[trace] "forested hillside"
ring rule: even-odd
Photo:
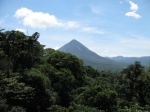
[[[90,66],[84,66],[83,61],[77,58],[76,56],[49,48],[45,49],[43,47],[38,41],[39,33],[35,32],[32,36],[28,36],[21,32],[17,31],[9,31],[1,30],[0,33],[0,112],[128,112],[130,111],[135,112],[137,111],[142,112],[146,112],[150,111],[150,68],[145,68],[139,63],[141,62],[136,62],[121,71],[116,73],[109,71],[99,71],[95,69]]]

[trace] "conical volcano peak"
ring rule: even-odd
[[[62,51],[68,53],[70,53],[77,56],[77,57],[81,59],[85,59],[85,58],[89,60],[91,60],[92,57],[92,59],[95,58],[99,58],[100,56],[95,53],[94,52],[90,50],[85,46],[81,43],[74,39],[70,41],[70,42],[63,46],[59,49],[57,50]]]
[[[86,49],[87,50],[89,49],[87,48],[78,41],[74,39],[72,40],[68,43],[64,45],[64,46],[59,49],[61,51],[63,51],[69,53],[74,53],[72,54],[79,52],[81,53],[81,50],[83,53]]]
[[[103,68],[107,68],[107,69],[109,68],[110,70],[114,68],[115,69],[122,68],[120,69],[124,68],[120,66],[121,65],[111,60],[100,56],[94,52],[90,50],[85,46],[81,43],[74,39],[72,40],[71,41],[60,48],[57,50],[62,51],[68,53],[70,53],[74,55],[83,60],[85,65],[90,65],[96,68],[103,69]]]
[[[72,40],[68,43],[75,44],[82,44],[80,42],[75,39]]]
[[[79,42],[75,39],[73,39],[69,42]]]

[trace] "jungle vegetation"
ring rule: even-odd
[[[119,72],[104,71],[100,71],[95,69],[90,66],[84,66],[83,61],[77,58],[76,56],[49,48],[44,49],[43,45],[39,43],[38,39],[40,35],[37,31],[32,36],[28,36],[21,32],[17,31],[10,31],[0,30],[0,112],[130,112],[150,112],[150,68],[144,68],[140,62],[136,62],[128,66]]]

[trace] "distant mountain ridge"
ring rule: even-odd
[[[109,59],[120,62],[124,63],[128,63],[131,64],[135,62],[136,61],[140,61],[142,65],[148,67],[146,66],[150,66],[150,56],[136,57],[125,57],[121,56],[118,56],[114,57],[106,57]]]
[[[63,52],[70,53],[74,55],[83,60],[85,65],[89,65],[94,67],[95,68],[102,70],[120,70],[127,65],[125,64],[111,60],[112,59],[108,59],[104,57],[99,56],[99,55],[94,52],[90,50],[82,44],[76,40],[71,40],[71,41],[60,48],[58,50]]]

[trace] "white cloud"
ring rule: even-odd
[[[139,19],[141,16],[140,15],[135,13],[136,12],[128,12],[124,15],[131,17],[135,17],[133,18]]]
[[[57,50],[61,47],[56,46],[58,47],[54,47],[55,50]]]
[[[66,24],[67,27],[68,25],[68,28],[75,28],[79,27],[79,24],[76,22],[72,21],[68,21]]]
[[[138,5],[134,3],[131,1],[129,1],[130,5],[131,5],[130,10],[135,11],[135,13],[138,9]]]
[[[34,12],[33,11],[26,8],[21,8],[16,11],[14,16],[18,18],[23,17],[25,17],[30,15]]]
[[[99,7],[94,7],[92,6],[90,7],[93,13],[98,14],[102,14],[102,9]]]
[[[119,3],[121,4],[124,3],[120,1]]]
[[[137,19],[141,18],[141,16],[135,12],[139,9],[137,4],[136,4],[131,1],[129,1],[130,5],[131,5],[130,8],[131,11],[126,13],[125,15],[129,17],[133,17]]]
[[[85,27],[81,29],[83,30],[82,31],[88,32],[91,33],[104,34],[104,32],[105,34],[104,29],[102,29],[100,30],[94,27]]]
[[[17,28],[16,27],[16,31],[19,31],[25,33],[26,32],[25,29]]]
[[[28,26],[35,28],[40,28],[44,29],[48,27],[66,27],[70,28],[77,27],[77,22],[70,21],[68,22],[64,22],[60,20],[59,20],[53,15],[48,14],[50,13],[37,12],[33,12],[32,10],[25,8],[21,8],[16,11],[14,16],[17,18],[21,18],[22,20],[23,25]]]

